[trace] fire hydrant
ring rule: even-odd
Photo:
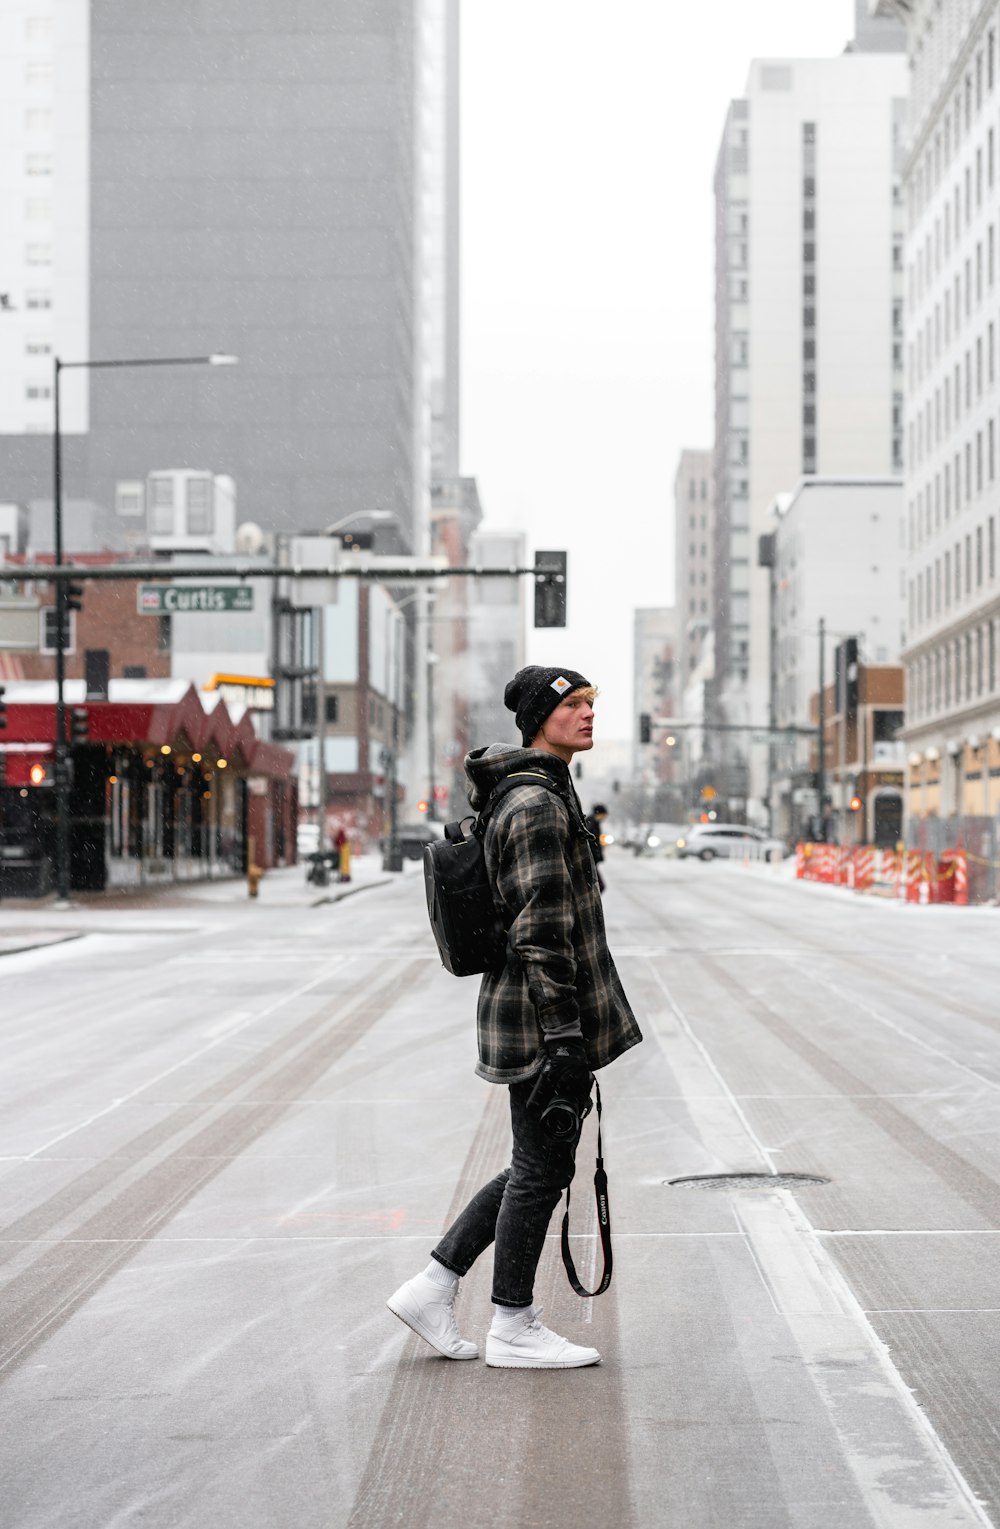
[[[247,872],[248,891],[251,898],[256,898],[258,895],[259,884],[264,873],[264,869],[258,865],[252,863],[248,865]]]

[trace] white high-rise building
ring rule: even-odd
[[[890,476],[902,466],[902,333],[903,210],[899,188],[908,77],[905,55],[884,50],[890,38],[862,27],[843,55],[828,59],[758,60],[751,65],[745,96],[730,106],[717,166],[715,720],[766,726],[769,676],[768,577],[757,565],[757,544],[776,496],[811,475]],[[767,774],[767,746],[750,742],[750,734],[725,732],[713,741],[731,811],[762,818]]]
[[[994,816],[1000,804],[1000,672],[998,665],[1000,578],[998,563],[1000,380],[997,242],[1000,237],[1000,5],[960,0],[944,5],[911,0],[905,7],[880,6],[881,11],[897,10],[907,22],[913,85],[905,186],[909,224],[906,247],[907,454],[905,480],[907,555],[907,719],[909,808],[913,814]]]
[[[714,494],[713,455],[711,450],[684,449],[681,453],[674,481],[675,601],[677,617],[678,695],[682,694],[700,658],[704,639],[712,625],[714,549]]]
[[[89,0],[66,0],[57,7],[52,0],[5,0],[0,9],[0,275],[0,435],[50,434],[52,427],[53,355],[77,359],[88,354],[89,229]],[[87,378],[79,375],[64,392],[62,426],[67,433],[84,430],[87,422]]]

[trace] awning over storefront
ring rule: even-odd
[[[281,779],[290,778],[296,761],[291,751],[257,738],[249,712],[235,719],[222,699],[206,707],[196,688],[184,680],[111,680],[108,701],[87,700],[84,681],[71,679],[64,686],[65,707],[86,709],[88,741],[93,744],[124,745],[201,757],[215,765],[222,761],[242,774]],[[6,687],[7,725],[0,737],[0,752],[7,756],[8,776],[22,758],[50,758],[55,728],[55,683],[50,681],[9,683]]]

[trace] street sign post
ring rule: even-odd
[[[246,612],[254,610],[254,589],[245,585],[213,585],[139,584],[137,592],[137,609],[139,614],[158,616],[169,614],[188,613]]]

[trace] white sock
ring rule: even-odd
[[[459,1276],[441,1264],[436,1259],[431,1259],[423,1274],[434,1283],[446,1289],[452,1289],[459,1283]]]
[[[519,1325],[527,1318],[533,1314],[533,1306],[518,1308],[494,1305],[494,1311],[493,1328]]]

